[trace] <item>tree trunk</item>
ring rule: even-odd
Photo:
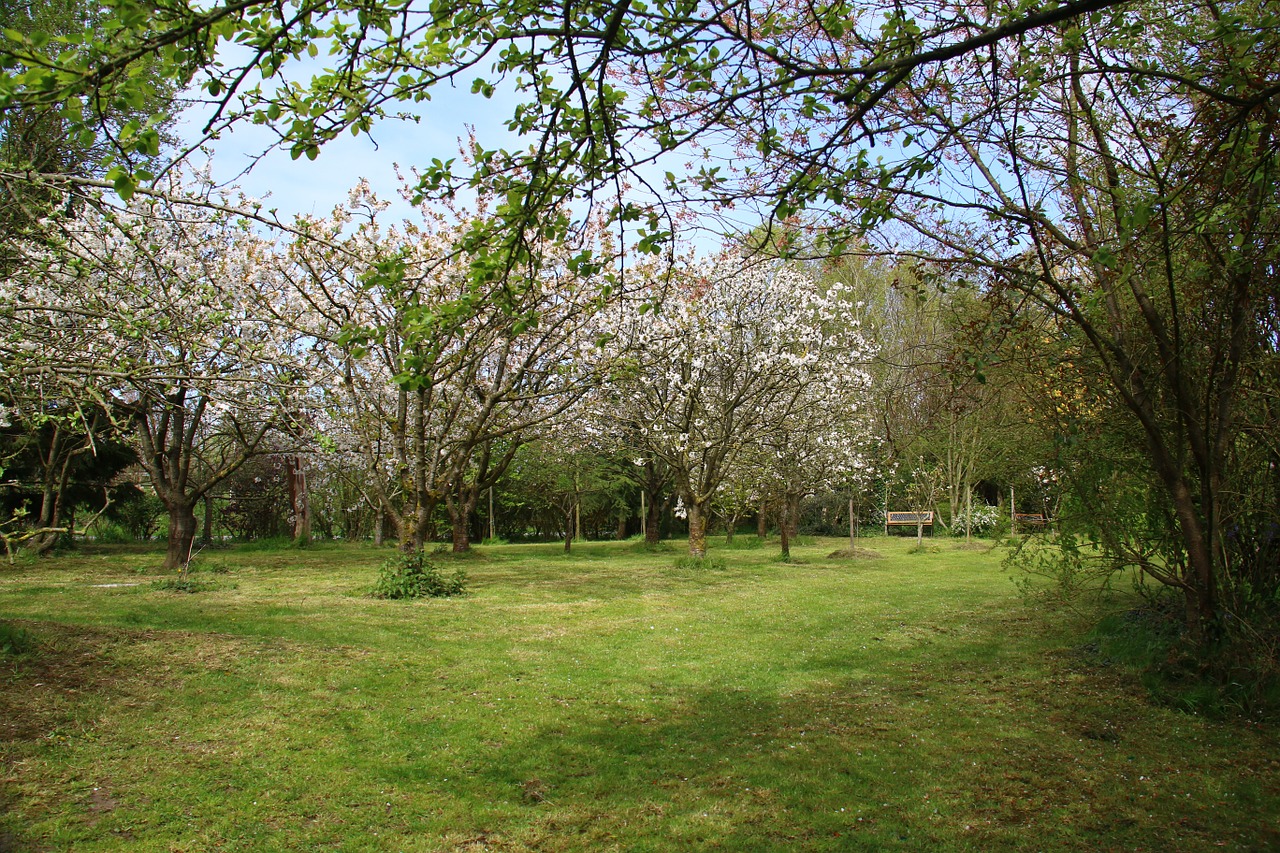
[[[784,562],[790,562],[791,527],[789,515],[789,500],[784,497],[780,504],[778,524],[780,539],[781,557]]]
[[[169,504],[169,531],[167,549],[163,566],[164,570],[185,570],[191,554],[197,528],[193,503],[184,500]]]
[[[467,526],[466,519],[464,518],[459,521],[452,524],[451,546],[454,553],[464,553],[469,551],[471,546],[469,532]]]
[[[290,501],[290,512],[291,534],[295,545],[302,546],[310,544],[311,538],[311,518],[308,491],[303,457],[299,455],[290,455],[287,460],[286,466]]]
[[[966,482],[965,503],[965,527],[966,545],[971,544],[972,510],[972,485]]]
[[[455,495],[454,499],[446,500],[446,507],[450,518],[452,550],[455,554],[469,552],[471,547],[470,526],[471,517],[474,512],[478,498],[478,494],[472,490],[464,496]]]
[[[420,494],[414,498],[416,507],[406,507],[401,514],[391,513],[392,518],[398,530],[401,550],[407,553],[415,553],[422,550],[430,537],[435,536],[433,521],[438,502],[427,495]]]
[[[660,535],[661,505],[658,501],[650,499],[647,508],[647,514],[644,520],[645,544],[649,546],[657,546],[660,542]]]
[[[496,527],[496,519],[494,505],[494,488],[491,484],[488,491],[489,504],[488,509],[488,536],[490,540],[496,540],[497,536]]]
[[[851,497],[848,502],[849,518],[850,551],[856,548],[856,542],[858,534],[857,523],[855,512],[855,500]]]
[[[564,530],[564,553],[570,553],[575,533],[575,519],[576,501],[573,508],[565,513]]]
[[[690,556],[701,559],[706,557],[707,548],[705,507],[692,501],[687,505],[688,534],[689,550]]]
[[[757,535],[758,539],[763,540],[767,537],[767,515],[765,502],[761,500],[757,517]]]
[[[63,429],[55,426],[47,457],[42,458],[44,473],[40,515],[36,526],[43,531],[32,538],[28,547],[38,555],[47,554],[55,548],[62,535],[61,527],[63,500],[70,478],[70,468],[74,453],[65,452]],[[68,529],[74,534],[74,522]]]
[[[781,556],[784,561],[789,561],[791,556],[790,551],[791,544],[798,536],[798,510],[800,500],[799,496],[784,492],[779,501],[779,527],[781,547]]]

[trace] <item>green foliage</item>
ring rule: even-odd
[[[1056,607],[1069,606],[1087,594],[1094,594],[1109,589],[1116,569],[1103,555],[1090,546],[1081,543],[1069,533],[1064,533],[1055,539],[1039,536],[1009,539],[1010,550],[1003,562],[1004,567],[1015,574],[1015,582],[1025,597],[1038,605]]]
[[[1184,711],[1212,716],[1241,715],[1273,718],[1280,710],[1280,646],[1275,619],[1246,623],[1240,618],[1225,618],[1217,634],[1197,641],[1189,634],[1184,601],[1177,593],[1147,580],[1145,575],[1120,562],[1108,551],[1064,535],[1056,541],[1042,535],[1013,541],[1003,566],[1016,572],[1015,582],[1029,602],[1044,610],[1073,610],[1109,597],[1117,579],[1130,578],[1143,602],[1142,606],[1102,619],[1091,633],[1087,649],[1104,665],[1118,664],[1134,670],[1154,700]]]
[[[137,489],[121,490],[121,492],[108,511],[107,517],[118,523],[135,541],[147,541],[154,537],[164,516],[164,505],[155,494]]]
[[[460,566],[450,576],[421,550],[410,553],[399,553],[384,562],[380,569],[379,576],[371,595],[376,598],[398,600],[432,597],[452,597],[466,593],[467,575]]]
[[[302,547],[308,547],[313,543],[309,543],[305,546],[300,544],[292,537],[281,535],[252,539],[237,544],[235,550],[247,552],[272,552],[295,551]]]
[[[1188,636],[1178,596],[1166,593],[1153,597],[1143,606],[1103,618],[1091,633],[1085,649],[1102,665],[1119,665],[1136,672],[1153,700],[1182,711],[1217,718],[1242,716],[1274,720],[1280,713],[1280,674],[1273,647],[1268,655],[1260,655],[1257,641],[1244,642],[1227,631],[1213,643],[1210,655],[1195,645]]]
[[[135,541],[135,537],[121,524],[112,522],[99,520],[90,530],[88,534],[96,544],[126,544]]]
[[[0,620],[0,655],[11,656],[23,655],[31,651],[35,645],[35,640],[31,633],[22,628]]]

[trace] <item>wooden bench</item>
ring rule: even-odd
[[[1045,515],[1040,513],[1014,513],[1014,519],[1015,531],[1018,526],[1037,527],[1042,527],[1046,525],[1048,521]]]
[[[910,512],[891,511],[886,513],[886,533],[890,527],[907,527],[920,528],[929,527],[931,535],[934,522],[934,512],[930,511]]]

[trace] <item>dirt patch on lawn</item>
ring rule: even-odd
[[[6,625],[23,638],[21,652],[0,654],[0,811],[15,810],[19,800],[20,775],[17,769],[45,743],[59,743],[92,724],[92,715],[103,699],[111,700],[136,690],[141,675],[119,661],[121,648],[154,640],[152,632],[95,628],[22,620],[6,620]],[[0,852],[45,850],[49,848],[0,827]],[[93,789],[87,808],[91,826],[101,814],[116,808],[115,800],[101,787]]]
[[[28,637],[28,648],[22,653],[0,655],[0,744],[9,745],[48,737],[73,719],[82,697],[114,694],[118,682],[137,677],[117,664],[112,650],[121,643],[132,643],[154,639],[149,632],[113,630],[9,619],[10,624]]]
[[[876,560],[884,558],[882,554],[874,550],[862,548],[848,548],[832,552],[829,556],[830,559]]]

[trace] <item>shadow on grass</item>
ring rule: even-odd
[[[1216,759],[1194,754],[1177,736],[1153,738],[1149,718],[1158,715],[1110,672],[1080,671],[1080,660],[1061,655],[1039,660],[1044,668],[1010,672],[993,649],[1011,626],[994,624],[965,643],[948,639],[947,659],[931,665],[918,649],[880,659],[869,672],[850,678],[860,661],[844,659],[830,669],[842,675],[817,687],[785,694],[739,686],[683,691],[658,682],[649,684],[645,701],[583,703],[555,723],[517,738],[484,760],[477,779],[492,796],[541,810],[541,831],[602,839],[626,839],[628,850],[699,849],[877,850],[882,849],[1079,849],[1083,846],[1152,849],[1209,849],[1228,835],[1251,850],[1280,843],[1280,830],[1251,816],[1275,800],[1231,780],[1236,773],[1259,774],[1275,781],[1264,734],[1224,778]],[[1223,810],[1224,796],[1237,804],[1235,814]]]

